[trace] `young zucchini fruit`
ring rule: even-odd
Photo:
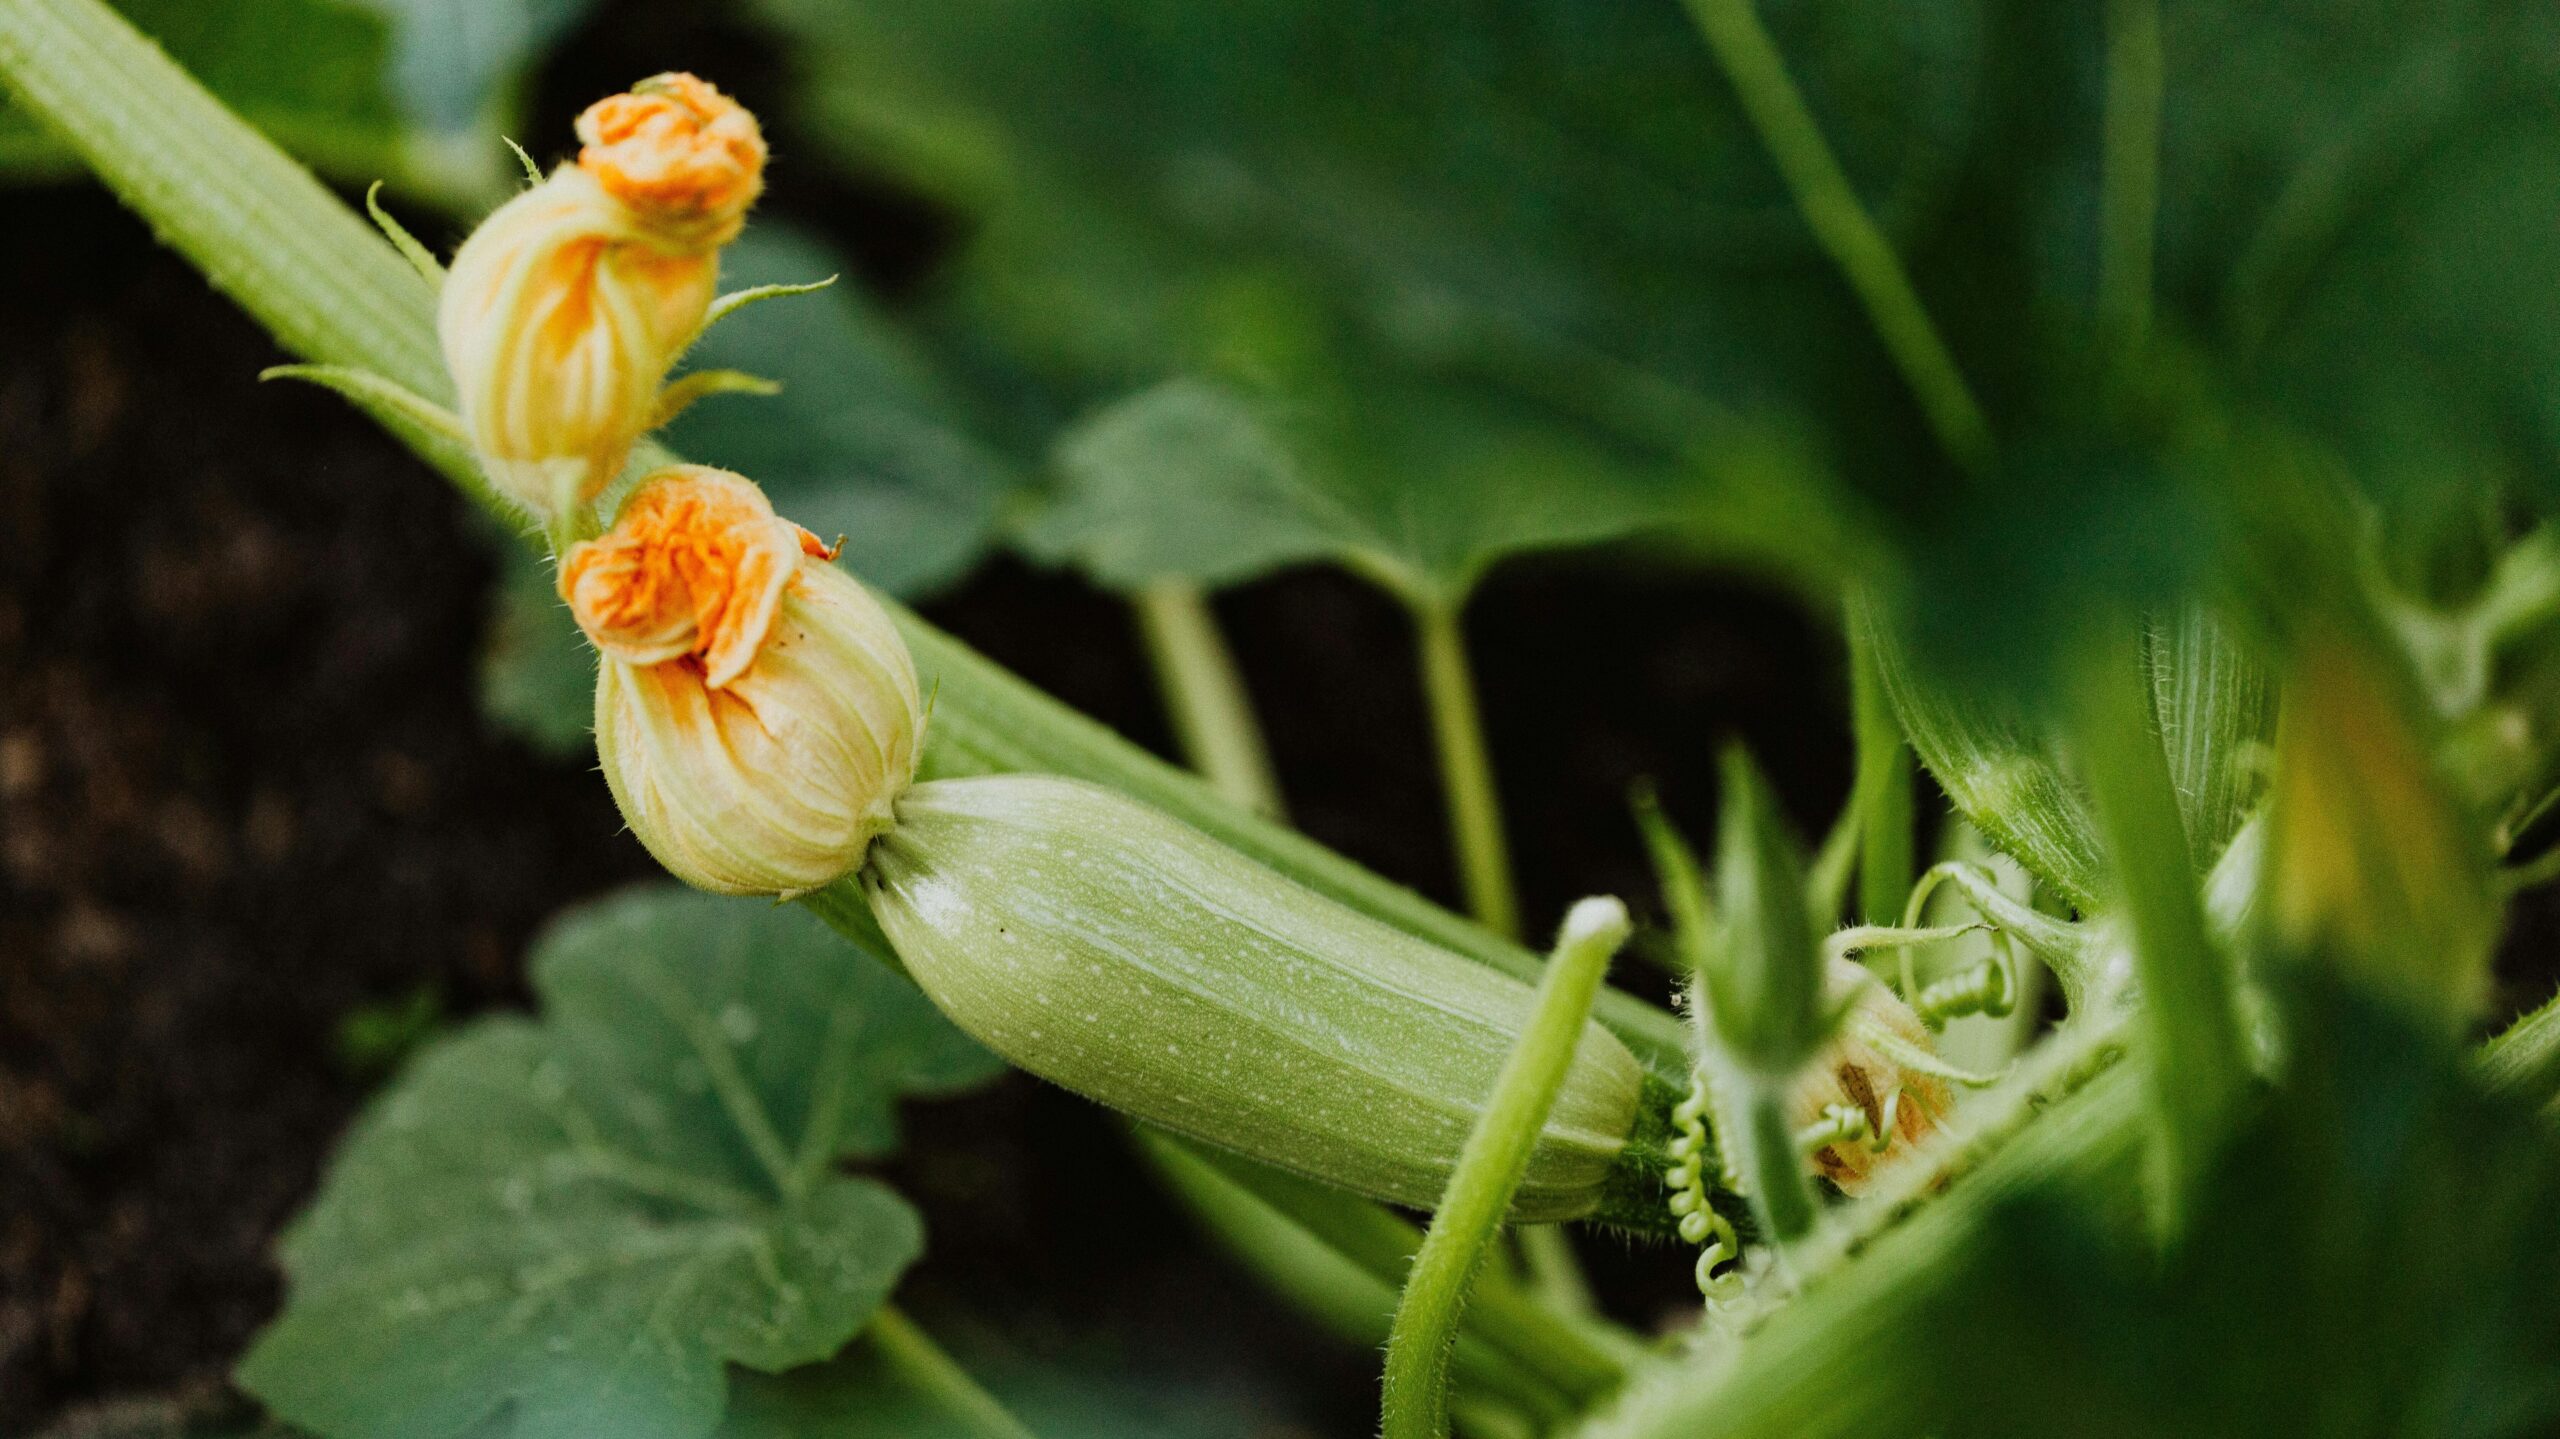
[[[862,881],[877,920],[915,980],[960,1027],[1024,1070],[1158,1125],[1379,1199],[1434,1206],[1533,1004],[1529,986],[1377,922],[1279,876],[1153,809],[1094,785],[1040,775],[1007,775],[922,782],[899,800],[896,825],[875,841]],[[1590,1022],[1513,1203],[1514,1220],[1557,1220],[1592,1215],[1622,1191],[1659,1208],[1658,1157],[1634,1135],[1647,1093],[1647,1076],[1617,1037]]]

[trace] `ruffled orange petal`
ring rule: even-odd
[[[826,557],[833,553],[806,530],[777,516],[761,490],[740,476],[707,467],[681,466],[657,473],[636,489],[608,534],[572,547],[561,564],[560,592],[597,648],[632,665],[647,666],[688,659],[698,662],[707,688],[723,689],[753,665],[804,557]]]
[[[760,193],[767,149],[755,116],[710,84],[680,71],[658,76],[588,107],[575,124],[582,146],[577,162],[610,193],[636,209],[677,223],[709,221],[711,244],[726,241],[728,229]]]

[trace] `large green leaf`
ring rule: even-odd
[[[711,1433],[723,1411],[728,1362],[772,1372],[827,1358],[859,1330],[922,1246],[918,1217],[884,1185],[838,1172],[840,1161],[889,1151],[898,1096],[944,1093],[983,1079],[1000,1067],[879,962],[854,953],[807,914],[656,887],[603,902],[566,918],[540,945],[533,966],[543,1020],[490,1019],[426,1054],[352,1132],[316,1203],[283,1241],[290,1301],[241,1366],[240,1381],[285,1419],[336,1439],[589,1433],[686,1439]]]
[[[1003,353],[1079,407],[1182,374],[1232,378],[1280,398],[1301,451],[1391,544],[1399,581],[1445,603],[1491,555],[1622,528],[1620,485],[1658,502],[1689,484],[1655,468],[1741,415],[1893,404],[1873,340],[1798,222],[1679,8],[1633,0],[1345,7],[1281,0],[1175,8],[1130,0],[1071,6],[762,0],[804,57],[825,136],[864,163],[887,166],[971,209],[980,223],[939,298],[942,329]],[[1945,157],[1963,145],[1979,44],[1975,5],[1901,6],[1854,2],[1772,6],[1856,178],[1899,220],[1924,215]]]
[[[1269,408],[1236,389],[1196,379],[1167,382],[1108,408],[1066,434],[1056,453],[1062,493],[1025,535],[1032,549],[1074,559],[1103,582],[1129,590],[1168,577],[1221,585],[1315,556],[1343,561],[1421,603],[1450,603],[1462,598],[1484,567],[1506,553],[1606,539],[1659,516],[1662,506],[1604,469],[1575,473],[1573,457],[1560,455],[1553,468],[1487,464],[1463,484],[1389,483],[1375,473],[1332,463]]]

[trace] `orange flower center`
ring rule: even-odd
[[[582,145],[577,163],[614,196],[648,215],[676,222],[710,221],[716,230],[735,223],[760,192],[767,150],[755,116],[707,82],[682,72],[660,75],[590,106],[575,123]],[[713,242],[726,241],[727,234],[714,234]]]
[[[607,535],[572,546],[560,565],[559,588],[581,627],[603,653],[640,667],[680,661],[697,664],[709,689],[722,689],[752,665],[804,556],[830,560],[835,552],[803,528],[777,516],[761,490],[740,476],[707,467],[679,465],[641,483]]]

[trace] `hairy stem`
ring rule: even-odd
[[[1990,426],[1889,241],[1857,195],[1750,0],[1685,0],[1686,8],[1733,87],[1745,113],[1819,244],[1849,282],[1947,454],[1969,470],[1986,466],[1994,449]]]
[[[1520,923],[1496,789],[1457,606],[1434,603],[1416,607],[1416,614],[1423,679],[1434,730],[1451,830],[1469,910],[1485,927],[1507,938],[1518,938]]]
[[[884,1304],[872,1318],[866,1331],[880,1357],[900,1376],[966,1426],[967,1432],[979,1439],[1035,1439],[1034,1435],[898,1308]]]
[[[1153,582],[1131,597],[1173,726],[1189,763],[1223,798],[1270,819],[1284,818],[1285,808],[1264,739],[1233,657],[1203,592],[1191,582],[1167,579]]]
[[[1609,961],[1631,928],[1624,906],[1614,900],[1584,900],[1569,913],[1539,990],[1530,1024],[1504,1063],[1485,1111],[1471,1132],[1416,1257],[1391,1329],[1384,1374],[1382,1432],[1386,1439],[1440,1439],[1450,1431],[1446,1382],[1453,1339],[1474,1278],[1495,1236],[1572,1060]]]

